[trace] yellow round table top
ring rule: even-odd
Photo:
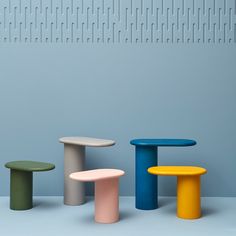
[[[197,175],[201,175],[207,173],[207,170],[201,167],[193,166],[156,166],[148,168],[148,171],[150,174],[168,176],[182,176]]]

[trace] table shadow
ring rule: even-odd
[[[62,206],[63,205],[65,204],[62,202],[55,202],[44,200],[34,200],[33,205],[34,208],[47,209],[52,208],[50,209],[55,208],[57,208]]]
[[[218,214],[218,210],[215,208],[207,207],[203,207],[202,210],[202,217],[207,217],[213,215]]]

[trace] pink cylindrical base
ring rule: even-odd
[[[111,179],[100,180],[95,182],[95,221],[99,223],[113,223],[118,221],[119,219],[119,178],[109,178]]]

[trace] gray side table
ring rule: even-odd
[[[59,139],[60,143],[64,143],[64,204],[69,205],[80,205],[85,203],[85,188],[84,183],[75,181],[74,181],[68,177],[72,173],[85,170],[85,156],[86,156],[85,152],[86,146],[91,147],[105,147],[114,145],[116,141],[110,140],[100,139],[85,137],[64,137]]]

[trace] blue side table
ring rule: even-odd
[[[158,208],[158,193],[157,180],[157,176],[151,175],[147,172],[148,167],[157,166],[158,158],[158,146],[170,146],[175,147],[192,146],[196,144],[196,141],[192,140],[184,139],[135,139],[131,141],[130,140],[130,144],[135,145],[135,186],[136,208],[143,210],[150,210]]]

